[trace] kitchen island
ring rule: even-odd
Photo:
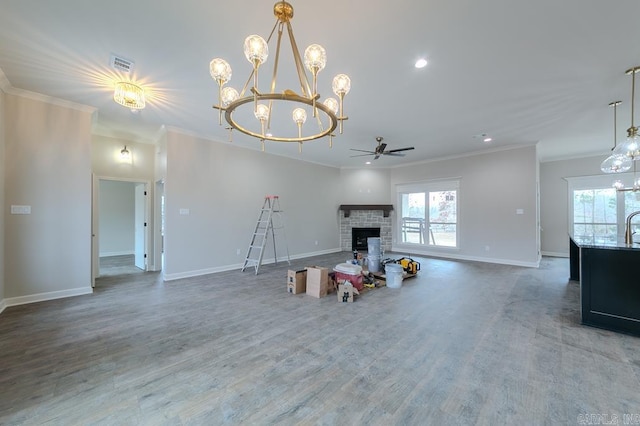
[[[581,312],[581,319],[583,324],[610,330],[632,334],[640,336],[640,248],[638,244],[631,245],[625,244],[624,240],[577,236],[570,236],[570,279],[580,281]]]

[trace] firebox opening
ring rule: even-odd
[[[380,227],[376,228],[352,228],[352,250],[366,251],[368,247],[367,238],[372,237],[380,237]]]

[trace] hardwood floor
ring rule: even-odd
[[[99,270],[99,277],[103,277],[128,274],[136,274],[145,272],[141,269],[136,267],[134,255],[118,255],[114,256],[108,256],[100,257],[99,262],[100,267]]]
[[[579,325],[579,284],[569,281],[568,259],[544,258],[540,269],[424,258],[419,276],[404,281],[401,289],[380,288],[359,296],[353,304],[339,303],[334,294],[322,299],[286,293],[286,271],[313,264],[332,267],[350,256],[347,252],[262,267],[259,275],[234,271],[163,283],[156,272],[98,279],[95,294],[7,308],[0,316],[0,424],[169,424],[380,424],[575,424],[590,415],[622,416],[640,414],[640,339]]]

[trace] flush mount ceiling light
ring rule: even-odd
[[[428,63],[426,59],[422,58],[421,58],[416,61],[414,66],[419,69],[422,68],[426,67],[426,66]]]
[[[612,150],[612,154],[601,163],[601,170],[606,173],[619,173],[627,171],[631,168],[632,159],[624,154],[616,153],[617,141],[617,133],[616,129],[617,117],[617,106],[621,104],[621,101],[610,102],[608,106],[612,106],[614,111],[614,144]]]
[[[130,82],[121,81],[116,83],[114,95],[114,101],[123,106],[132,110],[140,110],[146,107],[144,90],[139,86]]]
[[[244,40],[244,52],[246,59],[252,64],[253,68],[244,86],[240,92],[231,87],[223,86],[231,80],[232,72],[231,67],[224,59],[216,58],[210,62],[210,74],[218,84],[218,104],[213,107],[219,110],[219,123],[222,124],[222,111],[230,128],[259,139],[264,152],[264,140],[278,142],[298,142],[300,151],[304,142],[329,136],[329,144],[331,148],[335,130],[338,125],[341,134],[343,129],[343,121],[347,119],[343,114],[343,98],[350,91],[351,83],[350,78],[344,74],[337,75],[333,80],[332,89],[338,99],[328,98],[321,103],[317,89],[317,76],[326,66],[326,51],[321,45],[311,44],[304,52],[304,61],[299,53],[290,21],[293,17],[293,7],[285,1],[278,1],[273,8],[276,22],[266,42],[260,35],[251,35]],[[296,94],[291,88],[276,92],[277,77],[282,36],[285,29],[288,35],[301,94]],[[261,92],[258,88],[258,72],[260,67],[267,59],[269,52],[268,45],[277,29],[277,34],[273,73],[269,92]],[[277,113],[292,116],[290,127],[277,128],[273,115]],[[303,131],[303,126],[308,116],[314,118],[315,128],[307,133]],[[312,73],[312,82],[310,86],[304,66]],[[245,94],[252,80],[251,94]]]

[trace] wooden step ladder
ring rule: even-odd
[[[284,227],[284,223],[279,203],[279,196],[273,195],[266,196],[250,242],[242,269],[243,272],[249,266],[254,266],[256,276],[262,263],[266,244],[269,235],[270,233],[273,241],[274,255],[274,261],[276,265],[278,260],[276,248],[276,229],[282,236],[287,254],[287,261],[290,266],[290,260]],[[274,227],[274,218],[276,223]]]

